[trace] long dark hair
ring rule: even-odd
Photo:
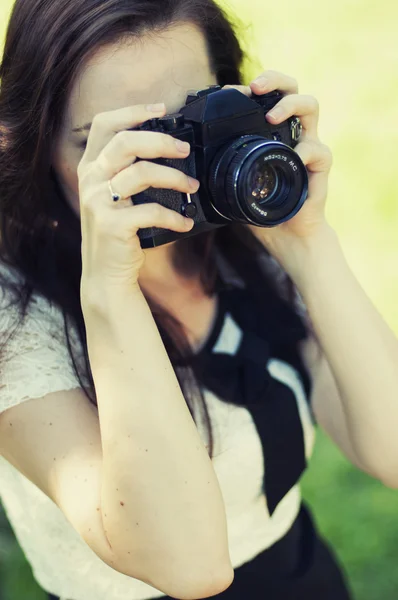
[[[0,260],[16,269],[24,276],[21,282],[13,286],[6,280],[1,284],[17,293],[21,325],[33,292],[38,292],[61,309],[64,318],[65,338],[76,375],[88,399],[96,405],[96,395],[88,357],[85,325],[80,302],[81,256],[81,235],[80,220],[64,200],[56,184],[51,165],[53,145],[59,131],[71,85],[88,55],[105,44],[116,42],[127,36],[137,36],[149,31],[160,31],[183,22],[195,24],[205,36],[212,70],[219,85],[242,84],[242,65],[247,56],[238,41],[235,22],[212,0],[17,0],[10,19],[0,73]],[[177,241],[174,266],[181,274],[198,276],[207,295],[213,295],[217,278],[215,253],[219,252],[233,268],[249,290],[265,295],[280,294],[273,277],[260,267],[256,257],[269,256],[262,245],[248,229],[239,223]],[[193,405],[188,399],[200,398],[208,427],[211,458],[213,454],[213,436],[208,410],[195,373],[191,368],[179,369],[173,361],[189,355],[190,347],[181,324],[146,294],[147,300],[193,417]],[[92,385],[85,387],[70,342],[68,320],[76,327],[84,352],[85,374]],[[286,276],[287,296],[292,304],[295,291],[292,281]]]

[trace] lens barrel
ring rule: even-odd
[[[249,222],[259,226],[274,226],[291,219],[300,209],[308,196],[308,175],[305,166],[296,152],[285,144],[254,135],[246,135],[239,138],[222,147],[210,164],[208,185],[214,208],[223,216],[233,221]]]

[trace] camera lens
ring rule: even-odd
[[[260,226],[274,226],[290,219],[298,212],[306,200],[308,192],[308,176],[305,166],[297,153],[289,146],[281,142],[270,140],[257,135],[245,135],[233,140],[219,150],[210,164],[208,184],[212,203],[217,212],[228,220],[254,224]]]
[[[270,165],[266,164],[263,160],[258,159],[253,166],[248,177],[248,182],[249,192],[253,198],[261,204],[271,199],[277,191],[278,185],[278,176],[275,169]]]

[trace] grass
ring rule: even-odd
[[[396,41],[396,25],[398,21],[398,4],[385,0],[337,0],[330,2],[280,0],[276,3],[262,0],[222,0],[221,4],[234,11],[247,27],[245,35],[247,48],[257,57],[257,65],[246,64],[248,81],[267,68],[291,75],[299,81],[300,93],[316,95],[321,105],[320,136],[333,150],[335,161],[331,175],[327,211],[328,218],[338,233],[350,266],[366,292],[394,331],[398,333],[398,182],[395,165],[398,143],[397,113],[398,79],[398,45]],[[313,459],[303,481],[303,494],[312,507],[320,529],[330,541],[345,566],[357,600],[396,600],[398,596],[398,494],[353,468],[321,431],[318,436]],[[6,600],[44,600],[45,596],[34,581],[31,571],[0,510],[0,597]],[[0,23],[5,24],[11,2],[3,0],[0,9]]]

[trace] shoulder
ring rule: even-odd
[[[25,315],[21,318],[19,306],[14,304],[3,307],[0,313],[0,366],[1,374],[0,397],[0,413],[7,409],[34,398],[40,398],[50,393],[81,387],[68,346],[65,333],[62,313],[49,304],[43,296],[37,295],[31,300]],[[84,367],[84,357],[76,332],[72,329],[69,337],[73,351],[73,358],[80,367]],[[82,369],[78,368],[85,385],[91,384]]]
[[[24,312],[22,309],[21,300],[19,290],[24,283],[23,276],[16,270],[0,262],[0,340],[1,362],[9,361],[22,367],[23,357],[30,358],[26,365],[49,359],[49,355],[57,356],[60,362],[68,361],[69,352],[65,333],[64,318],[62,310],[40,293],[34,289]],[[82,349],[76,329],[73,325],[68,328],[70,342],[76,353],[80,354]]]

